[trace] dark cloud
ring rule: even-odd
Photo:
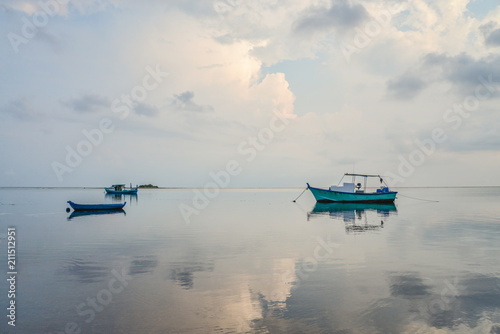
[[[497,115],[498,111],[486,110],[482,109],[480,115],[476,113],[473,117],[477,118],[480,117],[480,125],[474,125],[478,123],[474,123],[468,128],[465,124],[461,129],[461,136],[456,136],[441,145],[448,151],[461,152],[495,151],[493,152],[500,151],[500,138],[498,135],[498,129],[500,125],[500,119]],[[476,131],[479,126],[482,131]],[[472,122],[472,120],[467,120],[467,122]]]
[[[500,28],[493,31],[489,34],[485,40],[486,45],[491,46],[500,46]]]
[[[499,28],[497,23],[492,21],[489,22],[479,27],[480,30],[483,34],[485,40],[485,44],[486,46],[495,47],[500,46],[500,28]]]
[[[194,93],[191,91],[186,91],[180,94],[175,94],[171,103],[170,106],[172,109],[180,111],[199,112],[209,112],[214,110],[212,106],[208,105],[198,105],[193,101],[194,97]]]
[[[360,4],[354,4],[349,1],[337,0],[332,0],[331,7],[329,8],[312,8],[306,11],[306,13],[294,23],[294,31],[298,33],[303,33],[310,34],[319,31],[329,30],[329,29],[334,28],[340,30],[345,30],[353,28],[357,26],[369,17],[368,13],[364,7]]]
[[[61,37],[49,32],[45,30],[39,30],[35,38],[35,41],[39,41],[45,44],[52,49],[53,52],[57,54],[61,54],[64,50],[66,46],[66,44]]]
[[[142,115],[151,117],[156,116],[159,112],[158,108],[154,106],[144,103],[137,103],[137,104],[134,108],[134,112],[138,114],[138,115]]]
[[[494,55],[479,59],[475,59],[464,53],[454,56],[449,56],[441,54],[429,54],[424,59],[423,66],[423,70],[437,70],[438,75],[437,80],[447,81],[453,85],[463,93],[470,94],[474,94],[474,90],[478,84],[482,84],[481,77],[485,80],[491,76],[493,79],[493,85],[498,89],[500,86],[500,56],[494,56]]]
[[[409,99],[413,98],[419,94],[421,90],[425,88],[425,82],[418,77],[407,73],[395,79],[387,81],[387,89],[390,95],[397,99]]]
[[[86,94],[79,98],[75,98],[67,100],[62,102],[63,105],[77,112],[81,113],[92,112],[96,112],[106,108],[109,108],[111,103],[109,99],[105,97],[95,94]]]
[[[157,1],[163,5],[167,6],[166,7],[165,12],[174,9],[172,8],[178,9],[189,15],[192,15],[193,17],[208,16],[213,16],[220,12],[227,7],[229,10],[234,8],[237,6],[237,2],[242,2],[238,0],[227,0],[211,1],[189,0],[177,0],[175,1],[165,2]]]
[[[0,108],[0,113],[22,121],[38,120],[43,116],[35,110],[30,102],[28,98],[18,98],[20,99],[13,100],[9,102],[5,105]]]
[[[433,83],[442,82],[448,82],[457,93],[461,94],[474,95],[478,85],[483,85],[487,82],[487,88],[493,97],[500,97],[500,56],[496,55],[491,55],[487,57],[476,59],[464,53],[454,56],[449,56],[445,54],[428,54],[422,58],[420,63],[416,69],[407,72],[393,79],[387,80],[387,91],[390,96],[400,99],[411,99],[418,95],[420,92]]]

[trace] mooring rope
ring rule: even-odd
[[[440,201],[434,200],[430,200],[418,198],[404,195],[398,192],[398,196],[406,197],[407,198],[417,200],[428,202],[438,202]]]
[[[294,200],[291,202],[296,202],[303,194],[308,188],[307,186],[298,197]]]

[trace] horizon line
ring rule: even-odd
[[[107,187],[103,186],[0,186],[0,189],[67,189],[103,189]],[[397,186],[389,187],[394,189],[413,188],[480,188],[496,188],[500,187],[500,185],[460,185],[458,186]],[[254,187],[219,187],[220,190],[243,189],[302,189],[308,187],[282,187],[256,186]],[[167,189],[204,189],[205,187],[182,186],[170,187],[160,186],[148,188],[148,187],[138,189],[152,190]],[[378,188],[376,187],[366,187],[369,188]]]

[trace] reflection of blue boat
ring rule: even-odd
[[[88,211],[103,210],[120,210],[125,206],[126,202],[122,203],[114,204],[78,204],[71,201],[67,201],[68,204],[76,211],[80,211],[84,210]]]
[[[69,216],[67,219],[70,220],[77,217],[87,216],[96,215],[120,214],[122,214],[126,215],[126,212],[122,209],[118,209],[116,210],[99,210],[73,211]]]
[[[131,194],[133,195],[137,194],[138,190],[138,186],[137,186],[134,188],[133,189],[131,185],[130,188],[125,188],[125,185],[123,184],[115,184],[117,185],[113,185],[110,187],[105,188],[106,193],[111,194]]]
[[[393,203],[398,192],[390,191],[386,185],[381,187],[374,192],[367,192],[366,187],[367,177],[378,177],[383,184],[383,179],[378,175],[352,174],[347,173],[343,176],[352,176],[352,183],[344,183],[343,186],[332,186],[328,189],[314,188],[307,184],[308,188],[314,196],[317,202],[321,202],[325,203],[332,202],[359,203]],[[360,183],[355,184],[355,177],[364,177],[364,186]]]

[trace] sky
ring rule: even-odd
[[[136,1],[126,0],[0,0],[0,186],[108,186],[115,183],[152,184],[167,187],[207,187],[214,182],[220,187],[305,187],[307,181],[313,186],[326,187],[337,183],[345,172],[380,174],[392,186],[451,186],[500,185],[500,112],[500,2],[496,0],[379,1],[369,0],[289,0],[285,1],[207,0]]]

